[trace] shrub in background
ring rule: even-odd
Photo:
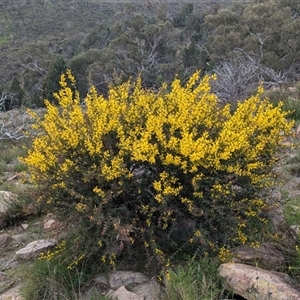
[[[60,105],[55,106],[46,100],[47,113],[40,119],[32,110],[31,114],[36,118],[37,135],[27,156],[22,159],[31,174],[31,181],[43,189],[39,202],[71,224],[79,224],[94,243],[98,262],[114,267],[118,256],[128,257],[137,250],[149,263],[153,262],[160,267],[167,265],[182,252],[195,254],[224,253],[233,245],[251,243],[257,245],[260,229],[268,222],[260,214],[267,204],[258,195],[258,191],[270,184],[271,169],[275,162],[275,154],[294,125],[286,120],[287,113],[282,111],[281,104],[275,107],[265,99],[261,99],[262,89],[231,111],[230,105],[221,106],[216,96],[210,90],[210,82],[214,77],[206,76],[200,80],[199,73],[195,73],[184,86],[176,78],[170,86],[165,85],[156,93],[142,88],[140,80],[134,83],[129,82],[110,89],[107,99],[100,95],[92,88],[82,104],[78,93],[74,91],[75,81],[69,70],[61,79],[59,92],[54,95]],[[76,252],[76,241],[72,247],[75,262],[88,253],[91,257],[91,248],[82,247]]]
[[[289,112],[289,118],[295,120],[298,124],[300,120],[300,84],[298,84],[300,83],[296,84],[292,87],[285,89],[281,89],[277,88],[265,91],[264,94],[274,105],[279,105],[277,104],[281,102],[283,103],[282,108],[283,111]]]

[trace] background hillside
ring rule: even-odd
[[[262,80],[270,87],[285,82],[291,83],[299,81],[300,21],[300,5],[297,0],[241,1],[133,1],[129,2],[117,1],[76,1],[54,0],[50,1],[20,0],[9,1],[0,2],[0,87],[1,103],[6,109],[23,104],[31,106],[42,106],[44,97],[53,100],[52,95],[58,88],[57,82],[60,75],[67,67],[71,69],[77,80],[79,91],[84,95],[93,83],[102,94],[107,93],[108,84],[117,84],[141,74],[145,86],[156,89],[165,80],[169,82],[177,75],[182,79],[188,78],[196,69],[201,69],[203,73],[216,72],[220,77],[214,88],[223,101],[234,101],[250,94]]]

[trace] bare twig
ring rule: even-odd
[[[3,140],[13,140],[17,141],[27,137],[28,136],[26,133],[30,126],[30,118],[29,116],[23,108],[18,108],[20,109],[16,109],[5,112],[0,113],[0,141]]]

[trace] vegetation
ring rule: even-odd
[[[93,84],[99,93],[106,95],[110,84],[119,84],[141,75],[143,87],[159,88],[163,82],[171,83],[176,73],[184,82],[198,69],[202,69],[202,75],[220,71],[223,75],[220,84],[214,85],[214,91],[221,100],[232,102],[249,97],[262,81],[269,87],[278,85],[282,82],[292,83],[299,80],[299,10],[299,4],[294,0],[241,1],[235,5],[229,1],[211,4],[207,1],[203,3],[176,3],[143,1],[110,3],[73,1],[72,3],[60,0],[43,2],[29,1],[19,3],[12,1],[6,3],[0,11],[0,20],[2,20],[1,35],[5,43],[0,43],[0,55],[2,63],[0,71],[0,91],[13,93],[15,105],[22,103],[28,106],[43,106],[44,96],[51,100],[53,91],[58,88],[52,80],[57,78],[57,72],[63,72],[67,66],[76,78],[79,91],[83,97]],[[8,97],[7,102],[13,101]]]
[[[82,231],[75,238],[62,241],[71,259],[67,268],[72,269],[86,265],[100,265],[115,268],[119,258],[133,260],[140,253],[145,253],[144,257],[139,256],[139,261],[143,261],[149,273],[156,272],[179,260],[183,253],[198,257],[219,255],[221,261],[229,260],[231,246],[242,244],[257,246],[263,237],[261,229],[269,222],[260,213],[268,206],[259,195],[259,191],[270,184],[271,171],[275,161],[275,155],[280,148],[283,140],[291,133],[293,122],[287,122],[280,103],[277,107],[261,98],[262,90],[237,106],[233,112],[229,105],[222,106],[215,95],[210,91],[210,81],[215,78],[206,76],[200,80],[198,71],[184,85],[176,78],[170,86],[164,84],[157,93],[144,89],[139,79],[134,83],[129,82],[110,89],[107,98],[99,95],[93,87],[82,105],[79,93],[75,91],[76,82],[70,71],[61,77],[61,89],[55,96],[58,106],[45,101],[47,112],[42,119],[32,111],[31,115],[37,119],[34,128],[39,131],[27,156],[21,160],[28,168],[32,183],[40,187],[42,191],[38,201],[46,211],[50,211],[61,217],[68,224],[76,225]],[[51,260],[65,252],[63,248],[43,255],[42,259]]]
[[[163,2],[109,3],[55,0],[42,3],[27,1],[0,4],[0,56],[3,62],[0,69],[0,110],[9,110],[21,105],[46,108],[45,115],[29,110],[36,123],[30,132],[32,144],[27,154],[18,146],[0,145],[0,178],[4,177],[8,167],[18,173],[29,172],[31,184],[39,189],[15,190],[23,196],[5,218],[5,227],[33,213],[53,213],[63,220],[65,233],[56,249],[42,254],[32,267],[23,293],[26,299],[80,299],[83,286],[96,272],[119,268],[130,268],[157,275],[165,285],[165,299],[217,299],[225,294],[216,272],[218,263],[231,260],[233,246],[244,244],[256,247],[263,240],[270,238],[268,223],[263,211],[269,209],[262,192],[274,183],[273,170],[280,152],[295,123],[286,119],[300,120],[299,61],[300,5],[295,1],[271,0],[209,6],[187,3],[170,6]],[[288,269],[293,278],[299,278],[299,246]],[[300,214],[292,206],[286,206],[289,222],[298,223]],[[287,169],[288,175],[300,177],[297,156]],[[1,128],[1,138],[18,136],[19,131],[5,133]],[[13,184],[1,182],[1,189],[14,190]],[[29,203],[31,198],[38,200],[35,204]],[[296,194],[293,204],[299,201]]]
[[[222,286],[222,281],[218,278],[218,274],[216,264],[209,260],[204,258],[196,261],[191,260],[185,265],[178,265],[175,269],[171,269],[168,273],[164,275],[165,281],[165,296],[161,299],[166,300],[176,300],[183,299],[187,300],[200,299],[206,300],[219,299],[226,294]]]

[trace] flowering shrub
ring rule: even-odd
[[[262,88],[256,94],[239,105],[233,113],[229,105],[221,106],[217,98],[210,90],[210,82],[215,76],[206,76],[200,80],[199,73],[195,73],[184,86],[176,78],[170,86],[165,85],[156,93],[142,88],[140,80],[133,84],[129,82],[110,89],[107,100],[92,88],[82,104],[79,95],[75,90],[75,81],[69,70],[61,79],[59,92],[54,95],[60,105],[55,106],[46,100],[47,111],[43,119],[31,112],[36,119],[35,127],[38,135],[34,138],[32,147],[22,161],[28,166],[32,182],[43,188],[43,195],[39,200],[50,209],[54,209],[66,220],[83,224],[91,235],[101,254],[99,260],[114,266],[117,257],[138,249],[149,258],[156,258],[160,264],[168,264],[171,257],[179,252],[190,253],[218,252],[233,245],[257,242],[259,230],[268,222],[260,213],[266,206],[264,200],[259,197],[257,192],[268,185],[277,150],[291,130],[293,124],[285,119],[286,113],[282,111],[281,105],[274,107],[265,99],[261,99]]]

